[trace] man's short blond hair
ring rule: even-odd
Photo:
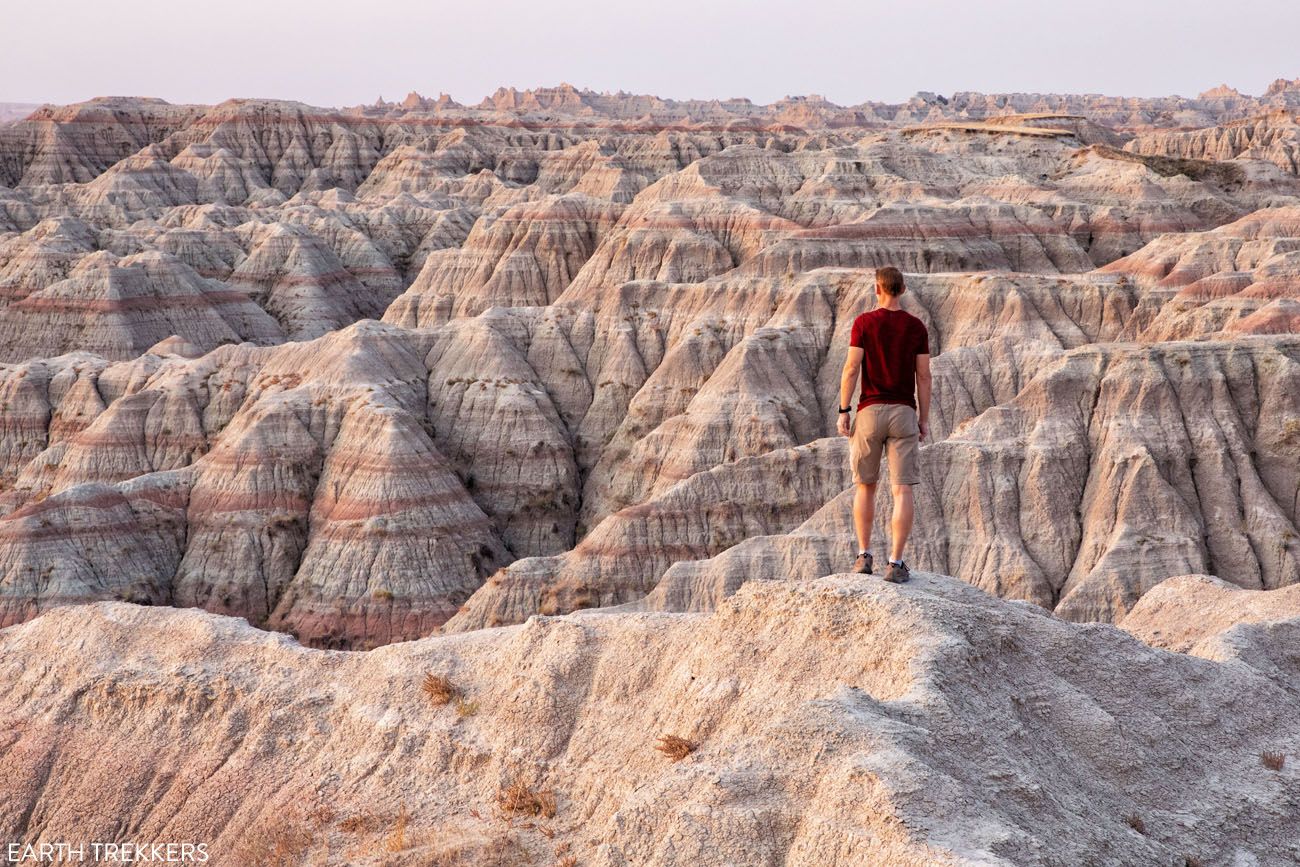
[[[903,274],[896,268],[891,266],[877,269],[875,274],[877,287],[888,294],[894,296],[901,295],[905,289]]]

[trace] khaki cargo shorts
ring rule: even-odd
[[[902,404],[873,404],[859,410],[854,421],[850,441],[850,459],[855,484],[875,484],[878,480],[882,454],[887,448],[891,484],[915,485],[919,483],[918,441],[919,431],[916,409]]]

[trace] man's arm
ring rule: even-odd
[[[852,407],[853,394],[857,386],[864,352],[863,347],[849,346],[841,378],[841,384],[838,408]],[[838,413],[837,430],[842,435],[847,437],[850,433],[850,413]]]
[[[915,374],[918,411],[919,439],[923,442],[928,434],[928,422],[930,405],[932,381],[930,367],[930,354],[917,354],[916,359],[916,369]]]

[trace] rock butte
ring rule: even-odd
[[[648,864],[1284,864],[1298,860],[1291,764],[1273,772],[1260,755],[1300,750],[1294,683],[1300,571],[1300,81],[1279,80],[1258,98],[1217,87],[1193,99],[967,93],[843,107],[821,99],[680,101],[572,88],[502,89],[475,106],[419,96],[336,110],[258,99],[203,106],[116,97],[0,117],[0,685],[8,724],[0,734],[0,839],[207,839],[219,863]],[[929,324],[937,385],[910,560],[924,574],[904,589],[840,575],[852,553],[845,440],[834,436],[839,370],[853,317],[871,304],[874,268],[888,263],[908,272],[904,306]],[[554,797],[555,816],[504,822],[493,802],[515,780]],[[419,690],[425,673],[449,677],[458,700],[437,708]],[[697,749],[675,764],[653,748],[661,735],[686,737]]]

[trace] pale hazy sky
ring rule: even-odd
[[[167,0],[5,0],[0,43],[0,101],[65,103],[100,95],[151,95],[177,102],[216,102],[229,97],[279,97],[332,106],[401,98],[413,88],[430,97],[444,90],[461,102],[476,102],[500,85],[530,87],[561,83],[682,98],[744,96],[766,103],[788,94],[820,93],[843,105],[868,100],[901,101],[919,90],[1041,91],[1190,96],[1223,82],[1257,95],[1276,77],[1300,77],[1300,2],[1293,0],[819,0],[660,0],[656,2],[529,0],[316,0]]]

